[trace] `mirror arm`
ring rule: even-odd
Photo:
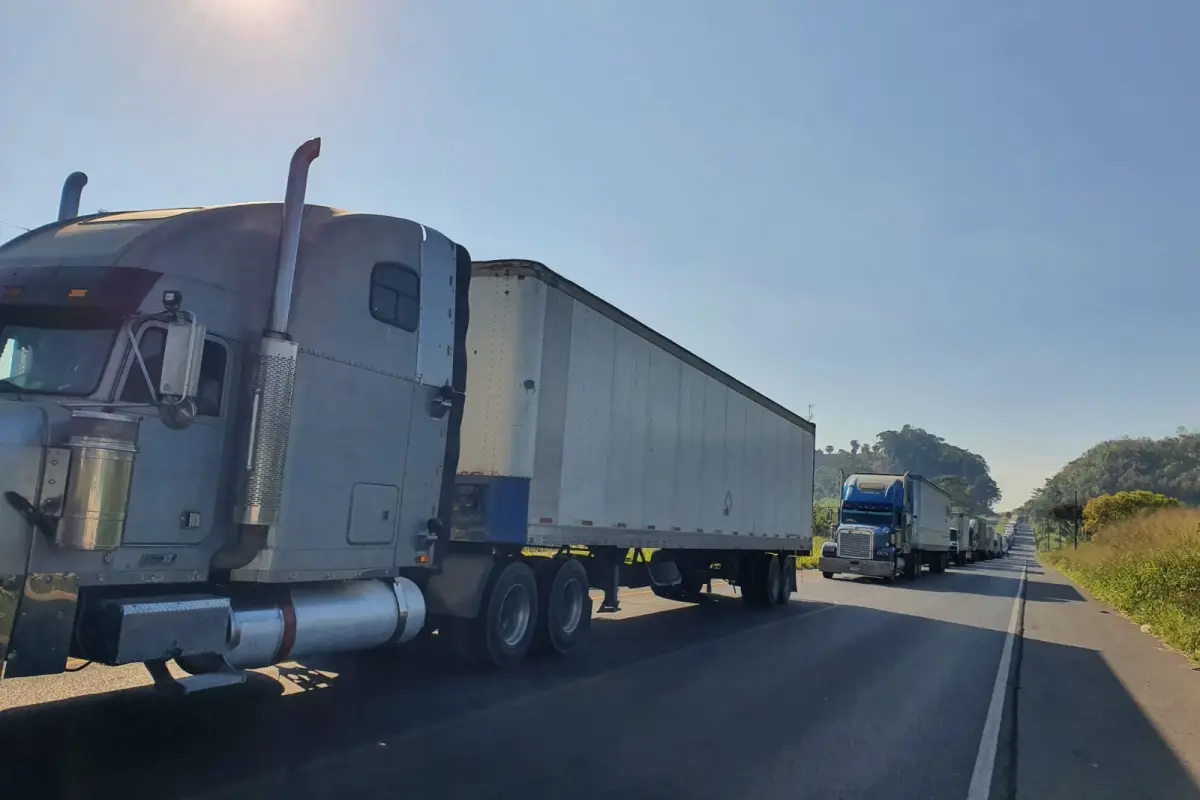
[[[132,345],[133,353],[148,388],[150,397],[157,399],[158,394],[157,387],[155,387],[143,359],[138,341],[134,334],[132,324],[127,330]]]

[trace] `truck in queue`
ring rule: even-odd
[[[815,426],[545,266],[533,261],[473,261],[467,248],[417,221],[305,204],[307,175],[322,143],[313,138],[292,156],[283,202],[79,215],[83,173],[67,178],[57,220],[0,245],[0,669],[4,680],[62,673],[71,658],[104,665],[144,664],[157,687],[173,694],[240,683],[248,670],[323,654],[403,645],[435,635],[469,661],[500,668],[518,665],[531,650],[563,655],[586,644],[593,610],[592,589],[604,592],[599,613],[617,610],[621,586],[650,586],[660,597],[702,603],[713,578],[730,581],[752,608],[781,608],[796,590],[795,556],[811,553]]]
[[[972,536],[974,529],[970,526],[968,514],[959,508],[952,508],[950,516],[950,562],[958,566],[963,566],[974,559]]]
[[[919,475],[908,473],[898,475],[857,473],[846,477],[839,506],[838,526],[833,540],[823,543],[817,566],[825,579],[830,579],[839,574],[857,575],[892,580],[898,577],[917,579],[926,565],[935,574],[944,572],[949,563],[951,498],[944,490]]]
[[[994,557],[993,540],[995,536],[995,528],[982,518],[976,516],[969,521],[974,550],[974,560],[978,562],[989,560]]]

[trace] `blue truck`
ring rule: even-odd
[[[890,581],[898,577],[917,579],[926,565],[934,574],[944,572],[951,559],[951,497],[939,487],[918,475],[905,474],[852,474],[845,481],[839,506],[838,526],[833,540],[823,545],[819,560],[819,568],[825,579],[831,579],[838,574],[862,575]]]

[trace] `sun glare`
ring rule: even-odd
[[[192,10],[203,16],[208,23],[224,29],[234,35],[259,36],[290,27],[297,15],[305,12],[306,3],[295,0],[192,0]]]

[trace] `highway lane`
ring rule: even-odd
[[[830,798],[967,798],[1019,582],[1020,565],[1008,559],[893,586],[803,573],[799,592],[785,611],[757,613],[726,595],[703,607],[679,606],[643,593],[627,593],[621,614],[596,619],[591,647],[570,659],[538,661],[515,673],[479,675],[436,653],[371,653],[283,669],[289,689],[265,676],[234,690],[168,701],[127,685],[142,681],[139,671],[91,668],[75,676],[0,684],[0,777],[39,787],[41,797],[178,797],[231,798],[356,796],[372,797],[557,797]]]

